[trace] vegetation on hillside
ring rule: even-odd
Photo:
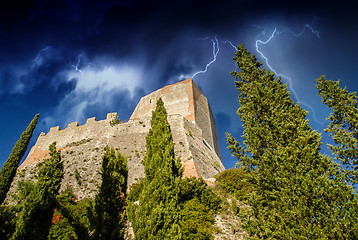
[[[127,186],[127,173],[126,158],[120,154],[116,156],[113,149],[106,148],[106,152],[103,158],[101,172],[102,178],[102,182],[95,200],[87,199],[77,201],[71,187],[68,186],[61,194],[58,194],[63,174],[63,167],[60,152],[56,151],[55,142],[49,146],[51,158],[43,162],[40,166],[35,183],[28,181],[20,180],[18,183],[17,194],[13,197],[17,204],[16,206],[6,205],[0,207],[0,239],[79,239],[83,240],[87,239],[91,240],[98,239],[123,239],[125,224],[125,194]]]
[[[35,239],[39,240],[47,238],[51,224],[53,210],[56,206],[56,197],[58,193],[63,175],[63,165],[61,161],[60,153],[56,149],[56,144],[52,143],[49,148],[51,158],[45,162],[38,172],[37,179],[38,180],[32,190],[26,198],[17,222],[15,232],[11,238],[12,240],[21,239]]]
[[[89,199],[85,199],[80,201],[77,201],[75,196],[71,187],[67,186],[67,187],[62,193],[57,196],[57,203],[56,208],[53,212],[51,226],[47,239],[50,240],[62,239],[85,240],[91,240],[90,223],[88,211],[89,212],[91,208],[92,210],[93,200]]]
[[[242,201],[246,200],[248,195],[253,189],[252,185],[247,179],[249,175],[249,172],[243,167],[239,168],[234,168],[226,170],[222,172],[216,176],[216,179],[218,183],[219,184],[224,188],[227,193],[233,194],[236,198],[237,199]]]
[[[221,200],[219,196],[209,188],[202,178],[199,179],[195,178],[185,178],[180,181],[180,226],[182,234],[182,239],[187,240],[205,240],[214,239],[213,235],[215,230],[214,228],[215,222],[214,216],[220,207]]]

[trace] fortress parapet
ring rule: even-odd
[[[106,120],[109,120],[110,121],[116,118],[117,118],[118,114],[117,116],[117,112],[112,112],[114,113],[107,113]]]
[[[57,127],[51,127],[49,133],[59,132],[58,131],[60,130],[59,126],[55,126]]]
[[[42,132],[39,137],[41,137],[53,134],[58,134],[60,131],[62,134],[68,131],[73,131],[73,129],[80,128],[86,128],[90,126],[96,126],[100,127],[106,125],[117,117],[117,112],[113,112],[111,113],[107,113],[106,119],[98,121],[97,121],[96,117],[92,117],[87,119],[85,124],[83,125],[78,125],[80,124],[76,121],[69,124],[68,125],[66,128],[62,129],[61,130],[59,126],[53,127],[52,126],[47,134]]]

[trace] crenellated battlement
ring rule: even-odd
[[[52,127],[50,128],[49,133],[52,133],[62,131],[66,131],[67,129],[71,129],[71,130],[76,127],[84,127],[84,128],[90,125],[97,124],[101,125],[103,124],[107,124],[117,116],[117,112],[113,112],[111,113],[107,113],[106,119],[98,121],[97,121],[96,117],[92,117],[87,119],[85,124],[81,125],[79,125],[78,121],[73,122],[69,124],[68,125],[66,128],[62,129],[61,130],[59,126]],[[46,134],[42,132],[40,136],[47,135],[48,134]]]

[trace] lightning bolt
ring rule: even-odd
[[[220,51],[219,42],[219,41],[216,35],[211,39],[212,45],[212,49],[213,59],[208,63],[206,65],[204,70],[201,70],[195,73],[191,76],[192,79],[197,75],[199,74],[206,73],[209,68],[217,59],[217,57]],[[232,46],[235,50],[236,51],[237,49],[231,41],[227,40],[220,40],[221,43],[228,44]],[[208,37],[204,38],[202,39],[204,40],[208,38]]]
[[[87,66],[87,67],[82,70],[82,68],[81,70],[79,66],[81,63],[81,57],[85,57],[81,54],[80,53],[77,57],[77,64],[75,65],[71,65],[71,67],[75,69],[75,71],[82,73],[82,71],[83,71],[89,68],[90,66],[90,61]]]
[[[311,110],[313,117],[315,121],[321,124],[323,124],[323,122],[319,121],[316,117],[315,111],[312,106],[300,100],[295,90],[293,89],[292,84],[292,80],[290,77],[283,74],[277,73],[277,72],[270,64],[268,59],[259,48],[260,45],[265,45],[272,41],[276,35],[278,35],[287,32],[296,37],[299,37],[303,35],[306,30],[307,29],[308,29],[319,38],[319,31],[315,30],[312,26],[312,24],[306,24],[300,32],[298,33],[293,32],[290,28],[286,28],[282,31],[278,31],[276,27],[274,30],[266,41],[260,40],[256,40],[255,44],[256,48],[256,50],[265,61],[266,64],[268,68],[278,76],[287,80],[289,85],[290,89],[297,101],[306,106]],[[260,34],[265,35],[266,34],[266,30],[263,30]]]
[[[237,50],[237,48],[231,41],[227,40],[222,40],[221,42],[225,44],[228,44],[232,46],[235,50],[236,52]]]
[[[206,73],[211,64],[213,64],[216,60],[217,56],[220,51],[219,44],[217,37],[215,35],[214,39],[211,39],[212,43],[212,47],[213,47],[212,51],[213,55],[213,59],[208,63],[207,62],[206,66],[204,70],[201,70],[195,73],[191,76],[192,80],[196,75],[203,73]]]
[[[91,64],[83,53],[82,53],[77,56],[77,60],[76,64],[68,65],[70,69],[72,69],[77,72],[81,73],[89,68]],[[45,55],[44,54],[46,51],[57,50],[50,46],[47,46],[39,50],[35,58],[31,60],[34,62],[34,67],[37,66],[41,65],[44,63],[42,62],[46,60],[46,57],[50,57],[49,56],[48,54],[54,54],[55,53],[49,53]],[[80,67],[84,65],[83,61],[84,62],[87,62],[88,60],[88,65],[85,67]],[[59,56],[62,58],[64,58],[64,56],[62,55],[56,55]],[[82,60],[85,58],[85,61]]]
[[[32,60],[34,63],[34,64],[38,63],[38,62],[41,57],[42,53],[48,50],[51,46],[46,46],[46,47],[39,50],[37,56]]]

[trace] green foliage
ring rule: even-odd
[[[18,208],[14,206],[0,206],[0,239],[9,239],[13,234],[15,230],[16,224],[16,220],[17,220],[16,216],[18,213]]]
[[[144,180],[144,178],[140,178],[138,181],[131,185],[130,190],[127,196],[127,199],[130,201],[134,202],[139,200],[139,196],[143,188]]]
[[[92,206],[93,200],[86,199],[79,201],[75,201],[75,196],[73,193],[72,189],[68,186],[65,191],[56,197],[57,201],[57,207],[54,211],[52,218],[52,222],[48,237],[47,239],[79,239],[83,240],[90,239],[90,224],[88,216],[88,211]]]
[[[113,117],[112,121],[111,119],[109,123],[111,127],[115,126],[115,125],[123,123],[125,121],[119,120],[119,118],[117,114],[116,113]]]
[[[15,145],[8,159],[4,164],[0,172],[0,204],[2,204],[6,197],[7,192],[9,190],[19,164],[26,151],[28,145],[32,135],[37,123],[40,114],[37,114],[30,123],[27,128],[22,134],[20,138]]]
[[[342,180],[339,166],[326,156],[322,156],[319,151],[321,143],[320,135],[311,129],[306,118],[307,112],[293,102],[287,89],[287,85],[282,83],[280,78],[274,78],[275,74],[260,68],[261,63],[245,49],[243,45],[239,45],[235,60],[240,71],[231,73],[237,80],[235,84],[239,92],[240,107],[237,112],[243,122],[244,132],[243,136],[245,148],[240,145],[233,137],[228,136],[229,149],[250,172],[248,180],[253,186],[254,191],[248,196],[249,210],[243,213],[243,221],[245,229],[252,239],[356,239],[358,235],[356,212],[357,208],[357,197],[353,192],[353,188]]]
[[[77,168],[76,167],[74,172],[75,176],[74,174],[76,181],[79,186],[83,185],[82,184],[81,176]]]
[[[194,177],[192,178],[185,178],[180,181],[180,202],[185,204],[187,202],[195,198],[197,198],[201,204],[202,203],[207,209],[213,210],[214,212],[218,211],[221,201],[219,197],[209,188],[202,178],[198,179]]]
[[[160,98],[157,102],[156,109],[152,112],[151,128],[146,138],[146,144],[147,152],[143,162],[145,172],[145,176],[142,189],[139,195],[139,203],[131,201],[128,202],[128,217],[131,220],[136,239],[180,239],[181,235],[179,221],[180,212],[179,201],[179,189],[178,182],[180,181],[182,174],[180,159],[175,160],[174,151],[174,147],[171,130],[167,118],[167,114],[163,102]]]
[[[69,218],[63,218],[63,216],[60,212],[56,210],[54,212],[52,224],[47,238],[49,240],[66,239],[71,240],[75,240],[79,239],[76,234],[75,230],[68,219]]]
[[[125,221],[125,208],[126,204],[125,195],[127,187],[127,178],[128,174],[127,163],[127,158],[119,153],[116,157],[114,148],[110,149],[107,145],[102,161],[101,173],[102,177],[102,184],[96,197],[94,211],[95,209],[95,230],[94,235],[96,239],[104,239],[109,240],[124,239]]]
[[[175,159],[174,150],[174,145],[171,131],[170,126],[167,120],[167,113],[164,107],[164,103],[161,98],[157,101],[156,110],[152,112],[151,127],[152,127],[146,137],[146,146],[147,152],[145,157],[143,163],[145,170],[146,180],[149,181],[153,180],[158,174],[157,170],[164,167],[168,174],[172,175],[176,178],[182,176],[182,171],[180,159]]]
[[[17,218],[17,215],[20,213],[25,201],[25,200],[30,193],[33,189],[35,184],[31,181],[20,180],[19,182],[18,180],[16,192],[12,197],[15,201],[15,205],[0,206],[0,239],[10,239],[10,238],[13,234],[15,230]]]
[[[186,201],[181,211],[181,218],[180,225],[182,233],[183,240],[209,240],[214,239],[212,232],[213,232],[213,226],[215,222],[213,215],[214,211],[207,208],[199,199],[196,197],[188,201]]]
[[[50,228],[53,210],[56,206],[56,199],[63,175],[63,165],[61,161],[60,153],[56,151],[55,143],[52,143],[49,148],[51,157],[40,169],[37,176],[38,181],[26,199],[18,220],[16,226],[15,232],[11,239],[29,239],[27,240],[35,239],[39,240],[46,239]]]
[[[146,176],[135,184],[132,187],[128,197],[128,215],[133,227],[136,239],[213,239],[213,228],[212,226],[215,222],[214,213],[218,211],[221,200],[206,184],[203,179],[189,178],[181,179],[182,173],[180,159],[175,160],[174,151],[174,146],[170,129],[167,119],[167,114],[161,99],[159,99],[155,110],[152,117],[152,127],[147,137],[147,153],[143,162]]]
[[[185,178],[180,181],[180,196],[181,210],[180,214],[181,216],[180,225],[182,233],[183,239],[207,239],[205,240],[213,239],[213,224],[215,223],[214,214],[218,211],[221,200],[206,184],[202,178],[198,179],[194,178]]]
[[[222,172],[216,177],[217,182],[223,186],[223,187],[226,191],[228,193],[234,194],[237,199],[240,200],[245,200],[247,197],[249,193],[253,191],[253,187],[252,185],[247,179],[250,173],[243,167],[239,168],[240,169],[235,168],[229,169]]]
[[[335,156],[345,167],[348,179],[354,183],[358,182],[358,127],[358,120],[357,97],[355,93],[349,93],[345,86],[342,90],[339,86],[340,81],[325,80],[324,75],[315,81],[318,81],[316,86],[319,91],[319,95],[322,97],[322,101],[325,105],[333,110],[333,111],[329,117],[330,123],[328,127],[325,131],[329,133],[332,137],[336,145],[328,145]]]
[[[232,211],[236,216],[239,212],[239,207],[237,206],[237,202],[235,198],[232,198],[231,201],[231,209]]]
[[[13,197],[16,202],[18,206],[23,204],[28,196],[34,188],[35,184],[31,181],[20,180],[17,184],[16,194]]]

